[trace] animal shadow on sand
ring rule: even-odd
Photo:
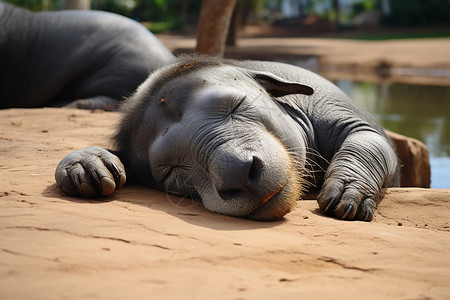
[[[76,203],[85,203],[88,205],[96,204],[94,209],[101,209],[100,205],[115,201],[121,202],[124,204],[139,205],[148,209],[148,214],[151,218],[152,211],[156,210],[165,212],[182,220],[187,223],[216,230],[248,230],[277,227],[287,221],[284,217],[277,221],[270,221],[270,222],[250,220],[227,216],[214,213],[207,211],[203,206],[200,200],[177,196],[166,193],[144,186],[132,184],[128,184],[110,196],[94,198],[88,198],[68,196],[61,191],[56,183],[46,186],[41,195],[50,198],[55,198],[64,201]]]

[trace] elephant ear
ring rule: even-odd
[[[295,82],[286,80],[275,75],[269,72],[252,72],[254,79],[260,83],[268,93],[275,97],[279,97],[288,95],[293,94],[297,94],[312,95],[314,92],[313,88],[309,86]]]

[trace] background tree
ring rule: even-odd
[[[267,0],[239,0],[236,4],[233,12],[230,24],[228,35],[226,41],[226,45],[232,46],[236,46],[237,42],[241,35],[244,26],[251,20],[252,24],[256,24],[263,19],[259,15],[259,13],[266,10],[267,4]]]
[[[229,28],[231,17],[237,0],[203,0],[198,24],[197,35],[197,41],[196,52],[203,54],[223,56],[225,48],[225,43]]]
[[[226,45],[230,46],[234,46],[236,45],[240,35],[240,31],[243,25],[244,20],[243,17],[243,5],[244,1],[240,0],[242,1],[238,1],[233,11],[226,40]]]
[[[438,24],[450,24],[450,1],[446,0],[429,0],[425,1],[421,0],[397,0],[395,1],[387,1],[389,6],[389,14],[383,20],[385,25],[394,26],[420,26]]]

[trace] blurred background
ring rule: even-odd
[[[450,0],[238,0],[232,18],[227,40],[226,57],[280,61],[298,65],[317,72],[332,81],[375,116],[386,129],[419,139],[426,144],[430,152],[433,188],[450,188]],[[173,51],[177,53],[193,51],[202,0],[5,0],[34,11],[79,8],[111,11],[131,18],[140,22],[153,32]]]
[[[373,30],[381,27],[393,29],[412,27],[416,30],[409,30],[409,37],[413,36],[450,36],[449,28],[450,18],[450,1],[446,0],[282,0],[238,0],[236,10],[240,20],[236,20],[239,26],[252,25],[281,27],[287,30],[283,35],[318,35],[327,34],[330,30],[341,31],[356,29]],[[147,22],[148,28],[157,33],[164,31],[181,32],[190,30],[197,25],[202,0],[5,0],[11,3],[34,11],[47,10],[57,10],[77,7],[114,12],[134,19],[141,22]],[[386,37],[378,36],[369,38],[382,39]],[[392,37],[405,37],[400,35]]]

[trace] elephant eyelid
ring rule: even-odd
[[[161,181],[161,186],[168,187],[169,187],[173,180],[177,181],[177,176],[181,176],[180,175],[179,171],[184,169],[186,168],[181,165],[171,165],[173,166],[168,166],[164,171],[162,180]]]
[[[166,168],[163,174],[163,176],[160,184],[163,186],[165,186],[164,184],[166,183],[167,185],[168,180],[173,174],[176,167],[177,166],[171,166]]]
[[[246,95],[239,97],[237,100],[233,99],[228,100],[233,104],[231,108],[232,108],[230,112],[229,111],[229,115],[234,114],[236,111],[241,105],[247,97]]]

